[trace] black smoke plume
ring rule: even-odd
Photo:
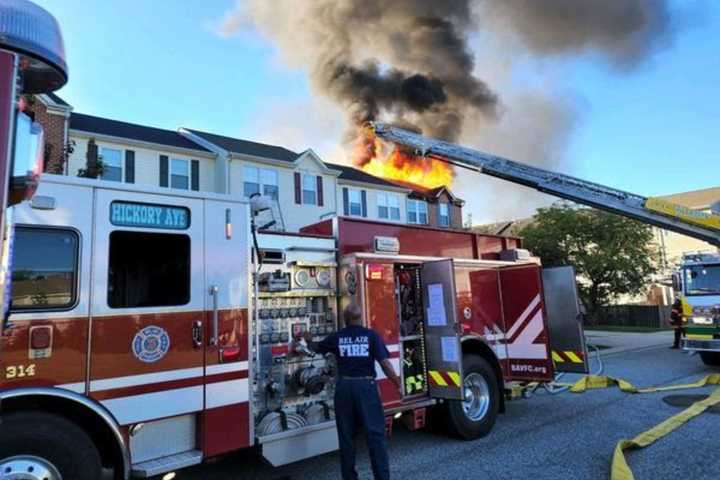
[[[515,58],[568,55],[590,53],[603,57],[613,64],[630,67],[638,64],[667,39],[672,30],[667,0],[246,0],[238,4],[237,10],[228,13],[220,28],[220,33],[229,34],[250,23],[276,42],[285,59],[295,66],[308,69],[315,90],[343,107],[353,125],[369,120],[402,121],[416,126],[426,134],[450,140],[457,140],[469,118],[481,119],[490,126],[516,105],[503,103],[486,81],[489,67],[475,64],[471,41],[476,52],[484,46],[483,39],[490,35],[504,40],[492,44],[505,47],[503,55],[512,63]],[[554,111],[547,114],[548,121],[561,115]],[[558,138],[563,138],[566,132],[558,132]]]

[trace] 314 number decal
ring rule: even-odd
[[[29,364],[29,365],[25,365],[7,366],[5,370],[5,378],[10,379],[28,377],[35,376],[36,364]]]

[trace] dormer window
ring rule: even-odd
[[[408,199],[408,223],[412,224],[427,225],[428,223],[428,211],[427,204],[425,201],[413,199]]]

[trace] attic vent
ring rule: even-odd
[[[262,256],[263,263],[268,264],[281,264],[285,262],[285,254],[283,250],[275,249],[259,249]]]

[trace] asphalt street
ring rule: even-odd
[[[634,437],[683,409],[663,403],[663,397],[683,393],[710,393],[715,387],[694,390],[638,395],[625,394],[616,389],[597,390],[583,394],[564,393],[555,395],[540,392],[529,398],[509,402],[506,414],[500,416],[490,436],[476,441],[466,442],[423,431],[409,433],[397,425],[389,443],[392,476],[397,479],[527,479],[608,479],[613,451],[618,439]],[[716,479],[720,474],[720,456],[716,455],[720,428],[720,414],[706,412],[648,448],[627,453],[629,463],[637,479]],[[662,344],[644,345],[637,349],[611,349],[604,358],[605,374],[624,378],[639,386],[666,385],[693,381],[718,370],[704,366],[697,356],[689,356],[677,350],[669,350],[662,335]],[[333,453],[279,468],[271,468],[250,451],[179,472],[176,479],[230,480],[269,479],[322,480],[339,478],[338,455]],[[359,450],[359,472],[361,478],[372,479],[364,445]]]

